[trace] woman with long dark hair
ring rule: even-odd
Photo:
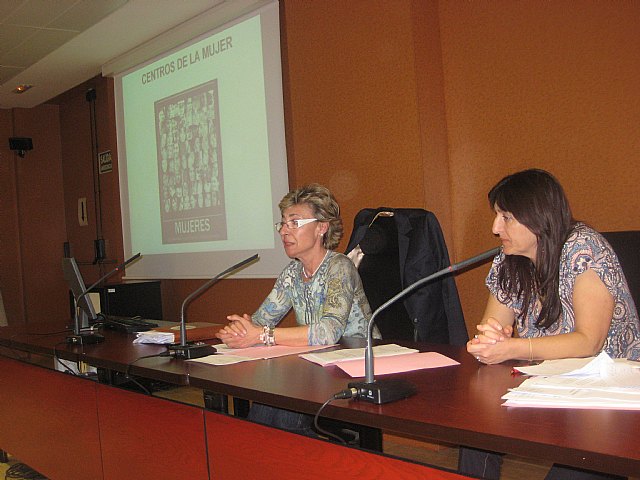
[[[467,344],[467,350],[483,363],[498,363],[508,359],[537,360],[593,356],[604,350],[612,357],[638,357],[640,353],[640,330],[637,311],[616,254],[603,237],[587,225],[573,219],[569,203],[559,182],[547,171],[532,169],[509,175],[496,184],[489,193],[489,202],[495,213],[492,232],[502,241],[502,252],[496,256],[486,282],[490,295],[477,335]],[[514,327],[519,334],[513,337]]]
[[[495,258],[486,280],[490,295],[478,332],[467,344],[467,349],[480,363],[493,364],[512,359],[539,360],[594,356],[604,350],[612,357],[640,358],[640,329],[638,314],[617,256],[603,236],[587,225],[574,219],[566,196],[560,183],[547,171],[531,169],[509,175],[498,182],[489,192],[489,203],[495,214],[492,230],[502,243],[502,250]],[[461,473],[487,479],[499,479],[502,457],[497,453],[461,447],[458,469]],[[544,480],[587,480],[621,478],[616,476],[554,465]]]

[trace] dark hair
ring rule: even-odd
[[[281,214],[288,208],[294,205],[301,204],[306,204],[310,206],[313,212],[314,217],[320,221],[328,223],[328,229],[326,233],[323,237],[323,244],[326,249],[334,250],[338,245],[343,235],[343,224],[340,215],[340,208],[335,198],[328,188],[318,184],[309,184],[291,191],[285,195],[279,204]]]
[[[573,217],[568,200],[560,183],[548,172],[538,169],[528,169],[505,177],[492,188],[488,195],[490,206],[511,213],[517,221],[527,227],[537,237],[537,251],[535,264],[527,257],[515,255],[506,255],[498,270],[498,279],[500,287],[510,295],[516,294],[524,303],[519,319],[523,321],[530,307],[535,292],[540,299],[542,308],[535,325],[539,328],[546,328],[552,325],[559,319],[562,309],[559,294],[559,264],[563,245],[576,223]]]

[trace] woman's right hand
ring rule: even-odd
[[[216,333],[216,337],[223,341],[227,346],[234,348],[245,348],[260,343],[259,336],[262,331],[262,327],[253,324],[251,318],[247,313],[242,316],[233,314],[227,317],[230,322]]]
[[[479,361],[486,363],[495,363],[489,362],[488,353],[493,351],[492,345],[504,342],[512,337],[513,329],[512,325],[502,325],[499,321],[492,317],[488,317],[485,322],[477,326],[478,332],[467,344],[467,351],[475,357]]]

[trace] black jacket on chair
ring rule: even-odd
[[[393,284],[394,273],[387,264],[382,270],[371,276],[373,280],[369,281],[364,271],[359,267],[367,296],[373,311],[393,295],[402,289],[425,277],[449,266],[450,262],[447,249],[439,222],[433,213],[422,209],[388,208],[381,207],[377,209],[363,209],[354,218],[354,228],[346,252],[347,254],[362,242],[370,228],[379,223],[395,226],[393,234],[397,231],[397,249],[400,284],[395,292],[385,292],[381,295],[387,298],[380,298],[380,292],[374,292],[376,281],[379,288],[387,279]],[[418,341],[463,345],[469,340],[456,285],[452,275],[447,275],[441,279],[426,284],[397,302],[403,304],[409,319],[413,323]],[[371,223],[380,211],[393,212],[393,217],[378,217],[372,225]],[[383,337],[394,338],[393,332],[390,337],[381,327]],[[376,318],[376,324],[382,316],[382,312]],[[365,251],[363,262],[368,257]]]

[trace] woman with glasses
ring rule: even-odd
[[[216,334],[229,347],[242,348],[258,344],[273,345],[278,344],[294,346],[309,345],[329,345],[337,343],[342,337],[365,337],[371,313],[357,269],[351,260],[344,255],[334,251],[343,235],[343,227],[338,204],[328,188],[316,184],[310,184],[288,193],[279,204],[282,220],[276,224],[285,252],[292,260],[280,274],[271,292],[253,315],[231,315],[227,317],[229,323]],[[311,426],[313,418],[308,415],[254,403],[248,416],[250,420],[310,436],[317,436]],[[276,327],[292,307],[298,324],[292,327]],[[380,337],[376,329],[373,336]]]
[[[294,346],[335,344],[343,337],[365,337],[371,313],[356,266],[344,255],[334,251],[343,235],[343,227],[338,204],[332,194],[326,187],[316,184],[311,184],[292,191],[283,198],[279,205],[283,220],[274,226],[280,235],[285,252],[292,260],[280,274],[271,292],[253,315],[231,315],[227,317],[229,324],[219,331],[217,335],[229,347],[242,348],[261,343],[269,345],[277,344]],[[275,327],[293,307],[298,325],[294,327]]]

